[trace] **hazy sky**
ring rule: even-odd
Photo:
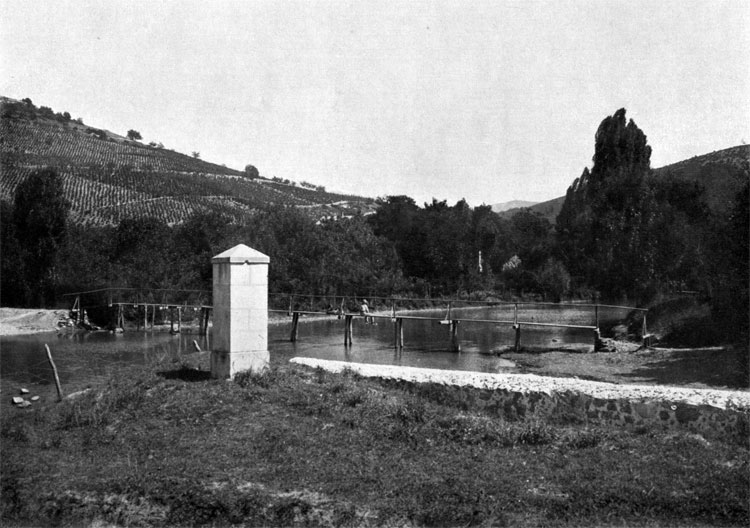
[[[454,203],[464,197],[472,206],[522,199],[541,201],[559,196],[592,160],[595,130],[602,119],[623,106],[648,137],[654,167],[750,141],[750,11],[749,1],[434,1],[251,1],[0,1],[0,95],[23,98],[124,135],[131,127],[141,132],[145,142],[154,140],[181,152],[200,151],[202,159],[240,169],[250,162],[263,174],[323,185],[329,190],[376,196],[405,193],[422,203],[436,197]]]

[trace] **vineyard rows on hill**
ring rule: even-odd
[[[33,120],[3,118],[0,124],[0,151],[2,166],[0,181],[0,199],[12,202],[16,187],[34,170],[48,166],[56,168],[62,179],[65,196],[71,202],[71,218],[77,223],[88,225],[115,225],[124,218],[155,216],[169,223],[179,223],[200,212],[217,212],[238,221],[260,207],[298,207],[319,218],[352,214],[353,210],[372,211],[372,201],[359,197],[332,193],[259,178],[250,180],[244,173],[165,149],[150,147],[71,121],[64,123],[40,118]]]
[[[46,123],[39,120],[33,122],[5,119],[2,126],[3,151],[15,153],[19,161],[25,164],[33,160],[35,164],[68,165],[74,159],[77,166],[129,166],[144,170],[169,171],[201,171],[225,174],[240,174],[231,169],[188,157],[170,150],[148,147],[135,142],[123,142],[112,140],[103,140],[86,131],[86,127],[79,125],[61,125],[57,123]]]

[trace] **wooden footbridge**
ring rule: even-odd
[[[290,341],[297,341],[300,316],[328,317],[343,320],[345,346],[351,346],[353,339],[353,322],[356,317],[372,323],[376,320],[393,322],[395,349],[404,348],[404,321],[432,321],[449,328],[449,350],[460,351],[458,328],[461,323],[483,324],[510,327],[515,331],[514,350],[520,350],[522,327],[551,327],[591,331],[591,341],[595,351],[600,343],[599,325],[600,309],[616,309],[641,312],[642,318],[642,338],[646,344],[651,336],[647,332],[647,309],[634,307],[603,304],[574,304],[443,299],[315,295],[269,293],[269,313],[284,314],[292,319]],[[135,320],[136,330],[154,328],[158,315],[163,323],[168,316],[171,333],[182,332],[183,316],[187,315],[189,320],[198,321],[198,332],[202,335],[207,333],[212,310],[211,291],[201,290],[146,289],[126,288],[105,288],[94,290],[64,294],[72,300],[71,317],[79,324],[87,324],[86,309],[105,308],[109,311],[110,329],[125,329],[125,319]],[[523,319],[521,315],[527,307],[576,308],[590,311],[590,324],[574,324],[563,321],[546,322]],[[500,307],[513,308],[513,316],[505,319],[480,319],[467,316],[465,308]],[[445,316],[420,315],[415,309],[445,310]],[[370,303],[366,312],[360,308],[366,300]]]
[[[595,351],[601,343],[599,325],[600,309],[615,309],[641,312],[642,318],[642,337],[646,342],[649,338],[647,331],[647,309],[634,307],[604,304],[574,304],[496,301],[474,301],[454,299],[397,298],[393,297],[341,297],[338,305],[330,302],[331,296],[299,295],[287,295],[289,304],[287,309],[272,309],[268,312],[285,313],[292,318],[291,342],[297,341],[298,335],[299,316],[333,316],[344,320],[344,346],[352,345],[353,319],[358,317],[367,320],[390,320],[394,325],[394,348],[400,349],[404,347],[404,338],[403,329],[404,321],[432,321],[449,328],[449,346],[451,351],[460,351],[460,341],[458,335],[458,328],[461,323],[484,324],[496,326],[511,326],[515,333],[514,350],[519,352],[521,345],[521,333],[523,327],[548,327],[586,330],[591,331],[591,341]],[[563,322],[546,322],[521,319],[518,314],[528,307],[577,308],[591,310],[591,325],[575,324]],[[465,311],[457,309],[492,307],[513,307],[513,319],[484,319],[468,316]],[[374,302],[375,311],[365,313],[360,309],[351,309],[368,299]],[[443,317],[414,313],[425,309],[438,310],[447,310]],[[403,310],[404,305],[418,309]],[[324,304],[326,309],[317,308]]]
[[[203,336],[207,331],[211,310],[211,291],[199,290],[150,289],[128,288],[104,288],[93,290],[69,293],[62,295],[72,299],[71,317],[77,325],[88,325],[87,310],[106,308],[109,313],[109,329],[125,329],[126,311],[129,319],[135,320],[136,329],[154,329],[158,313],[161,321],[166,318],[160,315],[167,311],[171,332],[176,333],[181,332],[184,313],[190,313],[193,319],[198,314],[199,332]]]

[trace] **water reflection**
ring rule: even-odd
[[[433,321],[404,320],[404,350],[394,349],[394,325],[390,319],[378,319],[375,325],[366,325],[362,319],[355,318],[352,346],[344,347],[344,319],[331,318],[300,323],[297,343],[290,342],[291,323],[287,321],[269,326],[269,346],[272,362],[284,362],[296,356],[357,362],[487,372],[514,372],[514,365],[498,356],[498,352],[511,346],[514,340],[514,332],[510,326],[464,321],[459,326],[461,353],[449,351],[450,340],[449,327]],[[193,333],[171,335],[167,332],[130,331],[124,334],[94,333],[78,333],[70,335],[42,334],[0,337],[0,372],[3,379],[26,383],[52,384],[52,377],[43,344],[49,344],[58,367],[63,385],[85,383],[108,374],[111,370],[125,364],[146,364],[167,361],[179,363],[185,354],[196,354],[196,344],[204,353],[200,360],[207,369],[211,338]],[[522,342],[524,346],[554,347],[564,345],[592,346],[592,330],[536,327],[523,328]],[[574,324],[589,325],[593,323],[590,310],[574,308],[552,310],[539,307],[519,310],[519,321],[551,322],[563,320]],[[454,317],[481,319],[513,319],[513,310],[511,306],[454,311]],[[441,317],[443,312],[425,312],[420,314]]]

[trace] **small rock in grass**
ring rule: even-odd
[[[32,397],[29,399],[33,402],[38,401],[40,398],[40,396],[36,395]]]
[[[31,402],[25,400],[23,401],[17,405],[17,407],[22,408],[24,408],[32,405]]]
[[[28,394],[29,392],[29,390],[25,388],[21,388],[20,391],[21,394]]]
[[[17,405],[20,404],[25,401],[24,398],[16,396],[12,398],[12,402]]]

